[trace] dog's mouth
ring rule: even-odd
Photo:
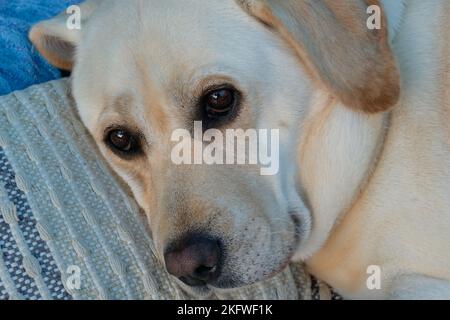
[[[295,241],[294,248],[295,246],[294,252],[297,247],[299,247],[302,240],[302,237],[304,237],[305,229],[304,225],[298,215],[297,211],[291,211],[290,213],[290,217],[294,225],[294,231]]]
[[[289,265],[292,261],[298,248],[304,237],[304,227],[300,217],[299,217],[298,213],[293,211],[290,215],[294,228],[295,238],[288,251],[289,252],[286,258],[274,269],[261,277],[261,278],[250,283],[242,282],[238,279],[231,278],[223,275],[215,281],[211,283],[194,279],[191,281],[188,279],[178,279],[181,287],[187,293],[203,299],[209,297],[214,294],[224,294],[250,286],[251,286],[274,277],[283,272]]]
[[[179,277],[178,281],[182,289],[189,294],[193,295],[200,298],[209,298],[213,293],[221,294],[225,294],[230,291],[238,290],[245,287],[251,286],[270,279],[283,272],[289,265],[292,261],[298,249],[306,236],[305,231],[305,226],[301,215],[296,211],[290,211],[289,216],[292,222],[290,228],[286,232],[293,233],[293,238],[288,248],[286,248],[286,256],[275,266],[266,272],[264,272],[257,278],[250,274],[243,277],[235,275],[235,271],[231,274],[224,273],[220,275],[222,267],[218,267],[217,272],[219,275],[215,280],[209,281],[212,279],[207,280],[186,276]],[[226,257],[221,257],[225,259],[226,261]]]
[[[222,281],[216,285],[212,285],[204,283],[200,285],[192,286],[187,285],[185,282],[179,281],[179,283],[182,289],[189,294],[201,299],[205,299],[210,298],[214,294],[225,294],[241,289],[252,286],[272,278],[283,272],[290,264],[294,254],[291,254],[288,259],[287,259],[274,271],[270,273],[261,280],[246,284],[245,283],[239,284],[235,282],[231,281]]]
[[[181,289],[190,295],[201,299],[205,299],[210,298],[213,294],[215,290],[215,288],[205,283],[196,285],[197,286],[191,286],[187,284],[183,281],[179,280],[178,283]]]

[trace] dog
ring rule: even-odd
[[[253,284],[273,276],[292,262],[304,262],[311,273],[326,282],[346,299],[450,299],[450,3],[446,0],[324,0],[320,1],[306,0],[90,0],[81,5],[81,28],[68,28],[66,13],[33,26],[29,36],[33,44],[50,63],[61,69],[72,71],[72,89],[80,117],[112,168],[126,181],[147,216],[159,258],[184,289],[207,298],[212,291],[229,290]],[[201,121],[205,130],[266,128],[280,130],[279,173],[271,176],[261,176],[258,165],[176,165],[171,160],[172,132],[180,128],[192,131],[195,121]],[[371,13],[378,13],[381,22],[378,27],[370,28]]]

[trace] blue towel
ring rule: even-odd
[[[60,72],[46,62],[28,40],[28,32],[32,25],[39,21],[53,17],[63,11],[71,5],[81,2],[81,0],[0,0],[0,95],[4,95],[16,90],[21,90],[31,85],[53,80],[62,76]]]

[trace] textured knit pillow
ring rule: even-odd
[[[0,95],[4,95],[13,91],[23,89],[31,85],[44,82],[55,79],[60,77],[60,72],[56,69],[48,64],[39,54],[29,41],[27,35],[30,28],[36,22],[52,17],[68,8],[70,5],[80,3],[82,0],[0,0]]]
[[[78,118],[74,104],[69,92],[70,80],[63,79],[36,86],[0,98],[0,299],[185,299],[190,298],[182,292],[155,257],[145,219],[127,190],[111,172],[97,150],[96,146]],[[326,286],[320,285],[308,276],[299,265],[294,265],[272,280],[216,298],[245,299],[295,299],[328,298],[333,294]],[[80,280],[77,287],[75,276]]]

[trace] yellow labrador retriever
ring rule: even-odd
[[[291,261],[305,261],[311,272],[331,285],[346,298],[450,298],[450,2],[445,0],[213,0],[90,0],[81,5],[81,29],[68,28],[66,13],[34,26],[30,33],[31,41],[54,66],[73,71],[73,91],[81,118],[111,165],[131,187],[138,202],[147,213],[158,253],[168,270],[186,289],[205,296],[213,290],[225,290],[249,285],[277,274]],[[260,175],[259,165],[175,164],[172,160],[172,133],[179,128],[193,131],[194,121],[201,121],[204,129],[278,129],[280,171],[273,176]],[[368,20],[378,7],[382,24],[371,29]]]

